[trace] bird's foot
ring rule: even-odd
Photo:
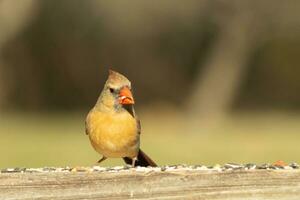
[[[133,158],[132,159],[132,163],[131,167],[134,168],[135,167],[135,163],[137,159],[137,157]]]
[[[98,164],[107,159],[105,156],[101,156],[103,157],[98,161],[97,160],[97,164]]]

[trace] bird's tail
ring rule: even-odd
[[[149,156],[140,149],[138,154],[137,159],[135,163],[135,166],[137,166],[148,167],[146,166],[156,167],[157,165]],[[122,159],[126,162],[124,163],[131,165],[132,163],[132,159],[128,157],[125,157]]]

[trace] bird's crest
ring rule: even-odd
[[[130,86],[131,84],[129,80],[123,75],[117,72],[110,69],[109,71],[109,75],[107,81],[107,83],[117,86],[121,86],[126,85]]]

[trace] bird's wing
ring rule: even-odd
[[[137,126],[137,130],[138,134],[141,134],[141,123],[137,116],[133,107],[132,105],[131,108],[131,112],[130,112],[132,115],[136,120]]]
[[[141,134],[141,125],[140,120],[136,118],[137,124],[137,128],[138,134]]]
[[[89,130],[87,120],[85,122],[85,134],[88,135],[89,135]]]
[[[137,124],[137,131],[139,135],[141,132],[141,125],[140,121],[136,115],[134,107],[131,105],[123,105],[123,108],[132,115],[132,118],[133,116],[136,120]]]
[[[89,135],[89,129],[90,131],[88,120],[89,122],[90,114],[92,111],[92,109],[88,114],[85,121],[85,134],[88,135]]]

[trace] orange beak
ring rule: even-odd
[[[119,95],[119,103],[123,105],[130,105],[134,104],[134,100],[131,92],[129,88],[128,87],[124,87],[120,90]]]

